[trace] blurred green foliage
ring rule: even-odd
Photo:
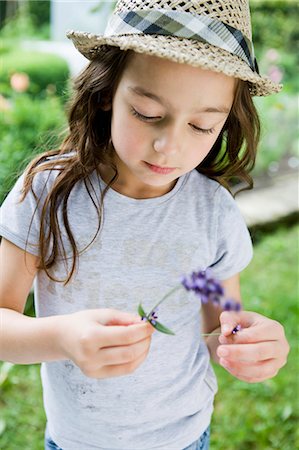
[[[33,25],[35,29],[42,27],[47,27],[48,31],[49,29],[50,17],[51,1],[49,0],[40,0],[36,1],[29,1],[28,4],[28,12],[31,18]]]
[[[2,54],[3,65],[0,69],[0,92],[10,97],[12,89],[10,83],[11,76],[15,73],[26,73],[30,79],[30,83],[28,88],[27,93],[36,97],[44,97],[47,89],[52,89],[58,96],[62,97],[67,90],[68,86],[69,70],[68,65],[64,59],[54,54],[48,54],[37,52],[21,50],[16,49]]]
[[[282,92],[272,96],[255,98],[254,101],[260,116],[261,124],[261,138],[255,167],[253,171],[253,175],[258,176],[273,172],[279,168],[279,164],[283,159],[298,158],[298,147],[299,143],[298,128],[298,99],[295,95]]]
[[[297,0],[251,0],[250,4],[253,34],[253,41],[258,54],[265,49],[270,48],[275,48],[286,53],[293,53],[298,55],[299,47],[299,33],[298,22],[299,4]]]
[[[1,37],[9,41],[19,40],[24,38],[39,39],[50,39],[50,1],[38,0],[39,1],[23,0],[18,2],[18,7],[13,17],[5,17],[6,9],[4,3],[8,3],[8,1],[4,2],[2,0],[0,10],[3,17],[1,17]]]
[[[16,93],[10,97],[10,106],[1,117],[0,138],[0,205],[11,188],[19,174],[36,154],[57,147],[61,141],[66,125],[66,118],[60,100],[57,96],[49,94],[43,99],[33,97],[28,94],[20,94]]]
[[[0,55],[2,63],[0,67],[0,189],[0,205],[19,175],[36,154],[55,148],[60,144],[66,127],[66,120],[64,106],[69,94],[69,83],[70,73],[68,65],[64,59],[57,55],[24,50],[21,45],[23,38],[45,38],[40,33],[39,23],[48,25],[49,13],[49,2],[30,2],[21,7],[17,13],[0,31],[0,40],[2,44],[0,48]],[[21,76],[21,80],[14,80],[14,75]],[[29,82],[26,87],[26,78]]]

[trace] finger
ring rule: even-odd
[[[116,365],[123,364],[135,361],[149,349],[151,340],[149,337],[134,344],[127,346],[109,347],[100,349],[97,354],[98,358],[103,366],[106,365]]]
[[[112,347],[124,345],[130,345],[136,343],[145,339],[151,336],[155,330],[149,323],[143,323],[133,324],[130,326],[106,326],[97,331],[98,333],[99,347],[103,348],[106,347]]]
[[[134,372],[138,367],[145,359],[148,353],[147,349],[143,354],[138,357],[134,362],[127,363],[116,365],[109,365],[102,367],[98,374],[93,375],[93,377],[98,378],[118,377],[119,376],[127,375]]]
[[[254,364],[238,363],[230,361],[225,360],[221,358],[219,362],[230,374],[239,379],[250,382],[259,382],[275,376],[278,372],[278,368],[276,364],[276,360],[271,359],[271,360],[264,361]]]
[[[281,324],[273,320],[267,318],[257,313],[243,311],[238,313],[232,312],[223,312],[220,317],[221,328],[222,336],[220,336],[219,341],[221,344],[230,343],[250,343],[266,341],[274,341],[284,339],[284,330]],[[241,330],[235,334],[231,334],[234,327],[239,324],[241,325]],[[230,329],[230,333],[227,331]]]
[[[222,333],[226,336],[230,335],[235,327],[240,324],[242,328],[246,329],[260,322],[262,318],[265,321],[265,317],[257,313],[249,311],[242,311],[238,312],[230,311],[223,311],[220,316],[221,329]]]
[[[218,357],[223,358],[230,361],[247,361],[256,362],[263,361],[271,359],[277,359],[283,356],[281,347],[278,342],[274,341],[265,342],[250,344],[238,344],[220,345],[217,349],[217,353]]]
[[[95,310],[99,317],[98,316],[98,321],[103,325],[128,325],[140,323],[141,319],[139,315],[133,314],[126,312],[113,309],[104,308],[104,309],[99,310]]]
[[[232,332],[235,327],[240,324],[242,328],[246,328],[252,325],[256,319],[256,313],[249,313],[245,311],[236,312],[232,311],[223,311],[220,316],[221,331],[224,336],[229,336]]]

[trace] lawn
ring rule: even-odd
[[[219,384],[219,393],[216,397],[214,419],[212,425],[212,435],[211,450],[272,450],[276,449],[285,450],[294,450],[299,447],[298,406],[299,387],[298,382],[298,249],[298,233],[299,229],[298,225],[288,229],[281,229],[272,234],[260,237],[255,249],[253,261],[241,276],[242,288],[245,309],[258,312],[281,322],[285,327],[287,336],[291,349],[287,364],[275,378],[259,384],[247,384],[235,379],[224,371],[221,367],[215,367]]]
[[[286,333],[292,349],[289,356],[288,363],[274,379],[258,384],[246,384],[235,379],[220,367],[215,367],[219,383],[219,390],[215,402],[215,412],[212,424],[211,450],[271,450],[275,449],[292,450],[299,448],[298,415],[298,384],[297,380],[298,366],[298,237],[299,225],[288,228],[280,228],[273,233],[260,236],[255,246],[254,260],[242,275],[242,290],[245,309],[251,309],[269,316],[283,323],[286,328]],[[45,416],[42,405],[42,395],[39,374],[39,365],[22,366],[2,364],[0,375],[0,450],[43,450],[43,432],[45,424]]]

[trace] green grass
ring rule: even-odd
[[[245,309],[258,312],[281,322],[285,327],[287,337],[291,347],[287,365],[282,369],[276,377],[263,383],[255,384],[247,384],[235,379],[220,367],[215,367],[219,385],[219,393],[216,397],[214,418],[212,424],[212,433],[211,450],[271,450],[275,449],[292,450],[299,447],[298,418],[298,334],[298,235],[299,227],[295,226],[290,229],[281,229],[272,234],[259,238],[259,242],[255,247],[254,257],[251,264],[241,276],[243,301]]]
[[[211,450],[271,450],[275,449],[292,450],[299,448],[298,417],[297,399],[298,395],[298,346],[298,265],[298,237],[299,225],[288,229],[282,228],[271,234],[260,236],[255,248],[254,260],[242,275],[242,290],[245,307],[269,316],[283,323],[292,349],[289,356],[288,363],[275,378],[259,384],[247,384],[235,379],[220,367],[215,367],[219,384],[219,390],[215,402],[215,411],[212,424]],[[14,365],[10,368],[4,364],[0,373],[0,450],[43,450],[43,433],[46,420],[42,405],[42,394],[39,376],[39,365],[23,366]]]

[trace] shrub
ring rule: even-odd
[[[253,38],[257,52],[261,51],[266,48],[274,48],[283,50],[284,52],[298,54],[299,40],[298,18],[299,6],[297,0],[291,0],[287,1],[283,0],[251,0],[250,5],[253,28]]]
[[[266,0],[254,0],[250,1],[253,29],[253,39],[256,53],[260,68],[260,72],[269,76],[273,79],[272,72],[281,72],[281,80],[276,80],[274,74],[274,81],[281,81],[284,85],[287,91],[295,93],[298,91],[298,82],[299,48],[299,32],[298,23],[299,3],[296,1]],[[268,55],[271,54],[277,53],[276,61],[270,61]]]
[[[260,115],[262,126],[262,133],[259,151],[257,157],[256,165],[254,171],[255,176],[266,172],[271,166],[275,167],[285,157],[297,156],[298,148],[298,101],[297,96],[288,94],[283,92],[272,96],[261,98],[257,96],[254,100]]]
[[[1,115],[0,126],[0,205],[13,185],[17,177],[34,155],[43,151],[52,149],[56,147],[61,143],[66,127],[66,117],[58,97],[49,95],[42,99],[33,98],[26,94],[18,94],[10,103],[10,108]]]
[[[50,22],[50,0],[40,0],[38,1],[32,1],[28,2],[28,7],[30,16],[32,20],[32,22],[34,26],[37,30],[42,26],[47,26]]]
[[[39,0],[37,1],[24,1],[14,2],[17,3],[16,9],[11,16],[11,11],[8,15],[8,1],[4,2],[0,2],[0,26],[1,38],[13,40],[22,38],[45,39],[50,39],[50,1]]]
[[[15,50],[15,51],[4,53],[2,57],[3,64],[0,70],[0,88],[1,92],[7,95],[11,94],[10,78],[15,73],[25,73],[29,76],[30,82],[28,93],[36,96],[39,95],[43,97],[45,96],[45,91],[50,84],[55,92],[56,91],[58,95],[64,97],[66,94],[68,88],[69,70],[68,65],[64,59],[55,55],[29,51],[23,51]]]

